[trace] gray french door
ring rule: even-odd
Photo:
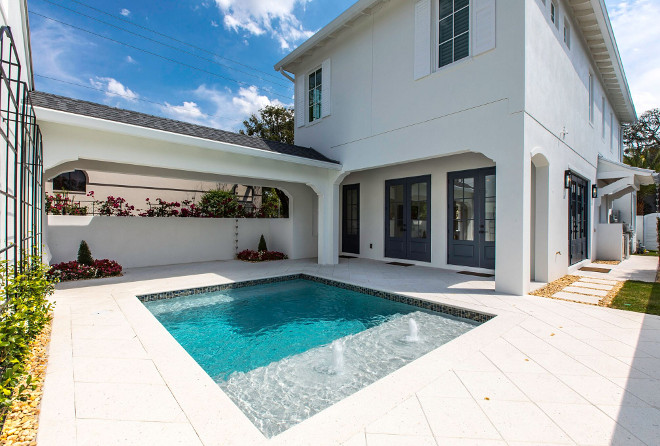
[[[423,176],[389,180],[385,184],[386,193],[385,202],[385,257],[431,262],[431,175]]]
[[[448,264],[495,269],[495,255],[496,173],[495,168],[487,168],[448,173]]]
[[[348,253],[359,254],[360,240],[359,234],[360,232],[360,217],[359,215],[360,209],[359,198],[360,192],[359,184],[343,185],[342,206],[342,251]]]

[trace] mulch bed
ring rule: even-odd
[[[28,374],[32,376],[32,384],[17,398],[13,401],[5,419],[0,436],[0,444],[7,446],[33,446],[37,444],[36,440],[37,436],[39,413],[48,356],[48,348],[51,332],[51,324],[49,323],[32,343],[31,350],[26,367],[26,378]],[[18,385],[25,384],[25,378]]]

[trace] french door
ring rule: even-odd
[[[360,201],[359,184],[343,185],[342,206],[342,252],[359,254],[360,240]]]
[[[588,184],[586,180],[575,174],[571,173],[571,179],[569,193],[569,240],[570,266],[588,258],[587,252],[588,248],[588,230],[589,226],[588,203]]]
[[[448,173],[448,264],[494,269],[495,265],[496,180],[496,173],[495,168],[488,168]]]
[[[423,176],[389,180],[385,184],[386,191],[385,204],[385,257],[431,262],[431,175]]]

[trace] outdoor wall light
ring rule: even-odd
[[[564,185],[565,189],[569,189],[571,185],[571,172],[570,170],[566,170],[564,176]]]
[[[598,197],[598,188],[596,184],[592,185],[592,198],[594,198],[594,199]]]

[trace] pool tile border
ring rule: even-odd
[[[153,301],[162,300],[240,288],[251,286],[301,279],[312,281],[389,300],[414,306],[424,309],[460,318],[471,320],[479,323],[483,323],[493,319],[495,315],[425,300],[409,296],[378,290],[302,273],[281,276],[250,280],[179,290],[137,295],[137,299],[144,303]]]

